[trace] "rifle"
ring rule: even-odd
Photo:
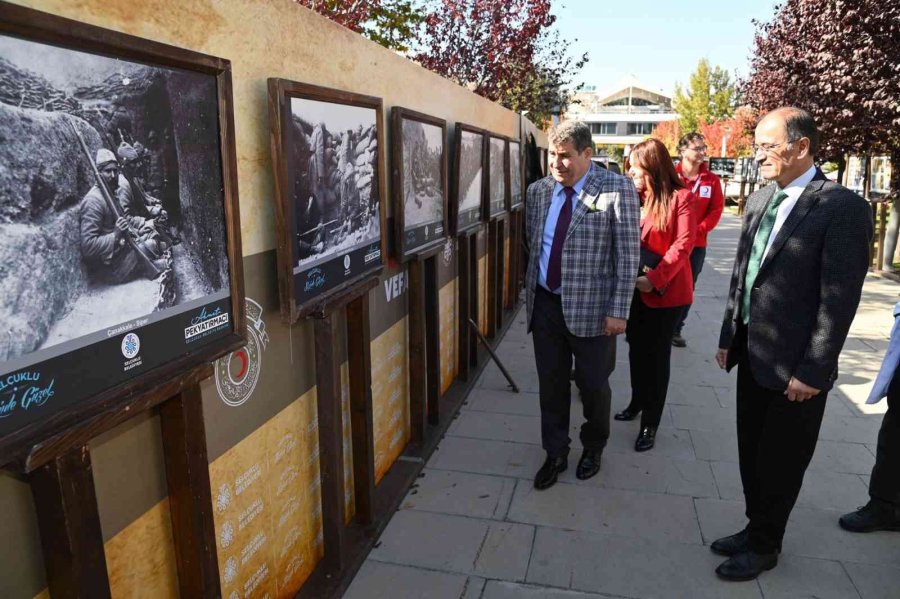
[[[75,134],[83,151],[86,156],[100,191],[108,208],[110,209],[117,219],[123,216],[121,209],[113,199],[102,178],[91,156],[88,148],[80,133],[69,118],[66,120]],[[124,238],[131,248],[144,260],[146,265],[149,266],[154,274],[154,278],[163,272],[154,263],[152,258],[148,255],[143,247],[137,243],[132,235],[125,235]]]
[[[305,232],[296,234],[299,238],[319,231],[319,226],[323,227],[329,225],[338,221],[338,218],[330,221],[323,223]]]

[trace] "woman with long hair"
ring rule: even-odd
[[[690,200],[690,191],[684,188],[666,148],[659,140],[650,139],[636,145],[630,155],[630,167],[628,172],[639,194],[642,204],[641,233],[641,262],[626,330],[626,340],[629,344],[629,357],[632,391],[630,405],[614,416],[616,420],[631,421],[641,414],[641,428],[635,443],[635,451],[647,451],[653,447],[665,402],[669,380],[672,340],[685,306],[693,302],[693,286],[690,258],[696,231],[696,226]]]

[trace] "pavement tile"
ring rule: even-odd
[[[783,545],[782,561],[794,556],[882,565],[900,566],[900,543],[896,532],[879,532],[862,535],[844,531],[837,524],[838,518],[849,510],[824,510],[809,508],[795,507],[789,520]],[[704,541],[707,545],[717,538],[738,532],[746,525],[743,502],[703,499],[696,499],[695,503]]]
[[[409,492],[401,505],[401,509],[412,509],[422,511],[464,515],[479,518],[492,518],[503,493],[504,482],[503,478],[466,473],[437,470],[426,468],[424,477],[417,479],[417,487]]]
[[[372,550],[370,558],[379,561],[467,574],[476,574],[486,578],[499,578],[507,580],[523,580],[529,559],[534,532],[533,527],[521,524],[494,522],[456,516],[405,510],[397,511],[380,539],[381,544]]]
[[[541,441],[540,422],[540,416],[529,416],[469,411],[462,411],[448,430],[447,435],[535,444],[539,445]]]
[[[533,361],[529,364],[524,360],[518,360],[504,365],[516,384],[521,390],[535,392],[539,390],[538,376]],[[496,365],[492,363],[487,366],[476,384],[476,388],[506,391],[510,389],[508,381]]]
[[[469,576],[463,593],[459,599],[481,599],[483,595],[484,589],[487,581],[483,578],[474,576]]]
[[[496,390],[481,388],[474,388],[466,400],[465,409],[469,411],[500,413],[534,416],[540,416],[540,400],[538,394],[529,392],[513,393],[506,390]]]
[[[714,569],[723,559],[711,553],[707,548],[697,545],[682,544],[659,537],[622,536],[604,533],[538,528],[527,582],[590,592],[649,599],[689,598],[693,599],[762,598],[759,588],[755,582],[741,583],[725,583],[715,578]]]
[[[843,562],[844,567],[851,578],[862,599],[897,599],[900,587],[900,565],[889,566],[864,564],[849,562]]]
[[[715,481],[708,463],[694,460],[671,458],[651,452],[638,453],[633,451],[619,453],[608,452],[604,454],[600,472],[594,477],[585,481],[573,480],[578,484],[617,489],[663,493],[693,497],[718,497]]]
[[[819,435],[819,440],[826,440],[859,443],[872,443],[876,442],[883,416],[879,415],[866,415],[857,417],[838,417],[824,420]]]
[[[480,599],[609,599],[615,596],[607,594],[600,595],[539,586],[532,586],[502,581],[490,580],[485,587]]]
[[[862,444],[823,440],[819,439],[809,467],[810,470],[824,470],[834,472],[861,474],[869,474],[874,466],[875,459],[871,452]]]
[[[699,431],[691,430],[690,435],[697,460],[716,461],[729,461],[737,463],[738,459],[738,452],[736,430],[736,425],[729,430],[711,431]]]
[[[654,448],[648,453],[673,458],[691,460],[695,458],[694,451],[689,432],[684,430],[676,430],[668,423],[664,421],[658,430]],[[634,443],[639,431],[639,422],[635,421],[627,423],[620,422],[612,420],[611,425],[611,434],[606,447],[606,452],[625,453],[634,453]]]
[[[789,558],[780,560],[777,567],[761,575],[758,580],[765,599],[859,599],[860,596],[850,577],[839,562],[790,556]]]
[[[808,470],[804,478],[803,484],[796,506],[824,509],[850,510],[868,500],[867,488],[858,475],[817,470]],[[738,464],[730,462],[713,462],[712,468],[721,499],[743,502],[743,491]]]
[[[447,436],[442,441],[428,463],[428,467],[432,468],[531,479],[543,463],[546,454],[539,445],[515,443],[494,440]]]
[[[466,576],[462,575],[431,571],[412,567],[377,562],[372,560],[367,560],[356,575],[351,585],[344,595],[344,599],[460,599],[466,584]]]
[[[528,485],[518,484],[507,519],[517,522],[568,529],[655,538],[686,543],[702,543],[691,497],[636,492],[559,482],[550,489],[539,491]]]
[[[701,407],[673,405],[668,407],[672,413],[675,428],[688,430],[729,431],[736,431],[736,414],[734,410],[719,407],[714,409],[706,409]]]

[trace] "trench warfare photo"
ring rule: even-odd
[[[505,140],[491,137],[489,149],[489,173],[488,173],[490,188],[489,199],[489,215],[491,216],[504,212],[506,205],[506,185]]]
[[[480,221],[480,212],[482,201],[483,145],[483,134],[462,130],[460,139],[458,175],[458,230],[465,230],[470,224]]]
[[[0,224],[0,374],[113,337],[113,327],[131,321],[140,326],[191,310],[230,295],[216,83],[215,76],[152,66],[0,35]]]
[[[307,292],[320,291],[333,286],[336,277],[326,277],[325,263],[343,258],[342,270],[345,275],[356,274],[360,267],[379,266],[381,257],[380,242],[381,234],[378,171],[378,144],[376,110],[369,108],[291,97],[291,124],[289,153],[293,166],[293,198],[295,217],[296,260],[294,275],[314,271],[312,278],[301,287]]]
[[[510,179],[511,207],[515,208],[523,203],[522,190],[522,173],[520,153],[520,146],[518,142],[510,142],[509,147]]]
[[[402,158],[404,227],[407,238],[407,247],[417,247],[443,237],[444,201],[443,195],[444,185],[442,179],[443,139],[443,131],[441,127],[410,119],[402,119]]]

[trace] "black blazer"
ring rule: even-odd
[[[856,311],[870,260],[870,245],[873,234],[872,211],[867,202],[847,188],[827,180],[819,170],[803,192],[780,230],[763,262],[751,292],[750,321],[746,331],[750,367],[755,380],[764,387],[781,390],[786,389],[791,376],[822,391],[828,391],[837,377],[838,358]],[[770,184],[748,198],[718,347],[729,349],[727,368],[729,372],[740,358],[745,346],[736,336],[739,326],[743,330],[740,308],[747,263],[760,220],[777,186]]]

